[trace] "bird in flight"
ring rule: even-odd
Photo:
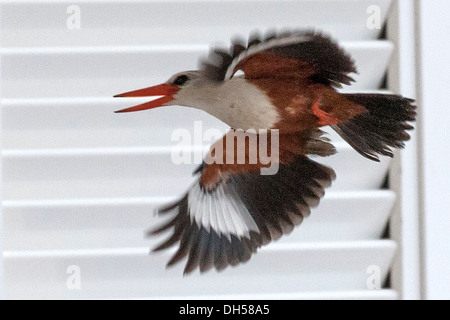
[[[158,210],[158,214],[171,215],[170,221],[148,234],[153,235],[170,231],[170,236],[153,251],[160,251],[178,245],[177,251],[167,265],[171,266],[187,258],[184,274],[188,274],[198,269],[203,272],[213,269],[220,270],[248,261],[259,248],[292,232],[319,202],[336,176],[334,170],[312,160],[311,156],[331,156],[337,152],[320,127],[330,126],[361,155],[373,161],[379,161],[379,155],[393,157],[392,149],[404,147],[416,116],[414,101],[398,95],[368,94],[343,94],[335,90],[354,81],[349,75],[357,72],[354,61],[334,40],[318,31],[309,30],[277,33],[252,34],[247,41],[235,39],[228,50],[213,48],[207,58],[201,61],[199,70],[181,72],[171,77],[166,83],[118,95],[115,97],[140,97],[163,96],[155,100],[116,112],[132,112],[173,105],[184,106],[203,110],[226,123],[232,128],[222,139],[214,143],[202,164],[195,173],[197,179],[184,196],[179,201]],[[275,165],[277,169],[274,174],[262,174],[263,170]],[[234,144],[234,148],[227,147],[226,139],[243,142]],[[264,160],[263,153],[271,153],[271,164]],[[250,145],[252,135],[255,142],[271,141],[265,144]],[[240,152],[242,161],[236,161]]]

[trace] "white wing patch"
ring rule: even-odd
[[[190,219],[192,223],[196,223],[199,228],[203,228],[209,232],[213,230],[218,234],[227,237],[231,242],[231,234],[239,238],[246,238],[250,239],[250,232],[260,232],[258,226],[245,206],[231,185],[226,183],[219,185],[215,191],[210,193],[206,193],[201,190],[199,183],[196,183],[190,191],[188,198]]]
[[[235,58],[229,66],[225,75],[225,80],[229,80],[235,75],[234,70],[239,63],[246,58],[252,55],[269,49],[273,47],[280,47],[298,43],[310,41],[313,37],[310,35],[291,35],[293,36],[269,40],[271,41],[262,42],[251,47],[244,51]]]

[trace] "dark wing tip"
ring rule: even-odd
[[[205,228],[192,219],[189,211],[188,196],[170,207],[171,211],[177,210],[175,217],[151,233],[151,235],[172,229],[172,235],[153,250],[157,252],[164,250],[179,242],[179,247],[166,266],[170,267],[187,258],[183,273],[186,277],[198,269],[202,274],[212,269],[220,271],[230,266],[234,266],[247,262],[259,248],[289,233],[309,215],[311,207],[316,206],[324,195],[324,189],[330,185],[335,176],[334,170],[317,163],[304,156],[298,156],[292,163],[281,165],[278,173],[273,176],[263,176],[258,173],[237,174],[230,177],[227,183],[231,191],[230,196],[238,197],[247,210],[257,227],[258,231],[249,231],[248,236],[240,236],[220,233],[211,227]]]
[[[235,36],[232,41],[231,48],[227,51],[220,48],[212,49],[208,58],[201,61],[201,68],[206,77],[214,81],[223,81],[231,64],[244,52],[260,44],[265,43],[273,42],[273,46],[269,45],[269,49],[281,53],[286,53],[285,46],[277,46],[277,41],[290,37],[301,36],[308,36],[312,39],[304,43],[293,44],[298,46],[298,50],[295,50],[297,56],[293,58],[301,59],[314,65],[319,69],[313,80],[338,87],[342,84],[348,85],[355,81],[348,74],[357,72],[354,61],[333,39],[332,37],[317,29],[311,28],[302,30],[298,29],[290,30],[278,30],[271,28],[264,34],[257,30],[251,32],[246,43],[242,37]],[[292,55],[291,51],[288,55]]]
[[[197,223],[195,220],[191,220],[188,201],[188,196],[164,209],[176,212],[175,216],[158,228],[147,233],[148,236],[157,235],[166,231],[171,230],[170,236],[152,250],[152,252],[159,252],[167,249],[178,243],[178,248],[167,264],[167,269],[187,258],[186,264],[183,273],[185,277],[197,270],[204,273],[212,269],[219,271],[223,270],[229,266],[233,266],[248,261],[257,248],[250,244],[254,244],[260,246],[260,242],[256,240],[257,236],[252,232],[253,239],[240,238],[230,235],[219,234],[212,228],[205,228]]]

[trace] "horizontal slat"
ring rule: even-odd
[[[166,81],[172,74],[185,70],[191,70],[197,67],[199,59],[208,53],[208,46],[186,46],[174,48],[170,46],[145,47],[125,49],[121,47],[93,49],[63,50],[59,49],[51,50],[32,49],[26,50],[4,49],[0,51],[2,55],[3,98],[45,98],[68,97],[111,97],[119,93]],[[357,82],[352,86],[352,90],[376,89],[380,86],[393,50],[392,43],[385,41],[374,41],[372,42],[348,42],[343,44],[353,56],[358,66],[359,74],[354,77]],[[124,105],[131,103],[124,101]]]
[[[43,152],[26,150],[4,151],[3,158],[4,200],[22,200],[92,198],[180,196],[193,181],[192,172],[197,168],[196,164],[177,165],[172,162],[172,153],[165,150],[156,153],[154,148],[129,150],[125,148],[108,153],[98,149],[79,150],[75,149],[61,150],[48,150]],[[390,158],[383,158],[381,163],[376,163],[362,157],[348,146],[338,146],[338,154],[328,158],[313,158],[318,161],[334,168],[339,176],[331,190],[365,190],[378,189],[383,181],[390,163]]]
[[[201,121],[202,133],[209,128],[217,129],[225,134],[228,127],[217,119],[200,110],[178,107],[159,108],[138,114],[116,114],[112,111],[122,109],[125,103],[131,103],[120,99],[112,99],[92,98],[88,99],[43,99],[34,103],[33,99],[3,101],[3,144],[5,149],[69,148],[133,147],[164,146],[177,145],[171,138],[174,130],[182,128],[194,134],[194,121]],[[148,99],[132,99],[136,104],[150,100]]]
[[[9,298],[74,298],[166,297],[170,296],[215,295],[296,293],[318,291],[353,291],[368,290],[367,282],[375,267],[379,273],[382,284],[385,279],[396,248],[395,241],[375,241],[371,242],[331,243],[314,243],[295,245],[277,244],[264,249],[245,265],[221,273],[211,272],[202,276],[196,274],[188,277],[182,277],[182,265],[165,271],[164,266],[170,254],[148,255],[147,249],[127,249],[49,252],[5,252],[5,284]],[[66,287],[69,276],[67,269],[71,266],[77,266],[81,272],[81,290],[70,290]]]
[[[4,244],[5,250],[58,250],[100,248],[155,246],[159,239],[144,239],[145,230],[153,229],[167,219],[158,219],[154,214],[154,209],[173,200],[169,198],[154,198],[132,199],[86,199],[51,201],[7,201],[3,202]],[[329,192],[322,201],[319,207],[313,210],[312,215],[292,234],[281,241],[288,243],[323,241],[344,241],[375,240],[380,238],[387,224],[391,209],[396,195],[389,191],[375,191],[373,192]]]
[[[175,107],[159,108],[137,114],[116,114],[112,111],[124,108],[124,99],[102,98],[67,98],[63,99],[2,99],[2,145],[5,150],[26,149],[77,148],[98,148],[172,146],[178,143],[172,139],[172,135],[176,129],[187,130],[194,138],[194,128],[203,135],[206,130],[213,128],[219,130],[225,134],[228,128],[224,123],[202,111],[190,108]],[[139,104],[149,100],[138,98],[125,102]],[[212,142],[201,139],[200,144],[209,144]],[[332,134],[333,140],[338,141],[337,135]],[[387,93],[383,91],[375,91],[379,93]],[[202,122],[196,125],[196,121]]]
[[[89,0],[73,1],[67,0],[45,1],[2,0],[2,26],[1,43],[5,46],[83,46],[122,45],[168,43],[210,43],[216,41],[228,41],[229,37],[236,34],[248,34],[252,29],[283,28],[317,27],[333,33],[341,39],[376,39],[381,30],[367,27],[367,22],[372,13],[366,12],[369,7],[375,5],[380,9],[380,20],[385,21],[391,0],[369,0],[351,1],[331,0],[327,1],[305,0],[300,1],[284,0],[265,0],[261,1],[249,0],[208,1],[200,0],[127,0],[113,1]],[[69,30],[66,25],[68,7],[75,4],[81,9],[81,30]],[[27,17],[20,20],[16,17]]]

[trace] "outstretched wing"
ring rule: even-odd
[[[324,189],[329,186],[336,176],[333,170],[317,163],[302,154],[288,164],[281,164],[276,175],[262,175],[258,172],[233,174],[220,182],[213,191],[203,189],[199,178],[180,201],[158,211],[164,215],[173,215],[170,221],[157,230],[149,234],[154,235],[171,229],[171,236],[154,251],[158,251],[166,249],[178,243],[178,250],[169,262],[168,266],[174,265],[187,256],[187,262],[184,273],[188,274],[199,268],[202,273],[213,268],[219,270],[248,261],[258,248],[289,233],[310,214],[310,208],[316,206],[324,195]],[[203,172],[207,166],[203,166],[199,169]]]
[[[237,71],[242,70],[247,78],[276,77],[288,73],[288,75],[308,78],[317,83],[339,87],[343,84],[350,84],[353,80],[348,74],[358,72],[351,57],[330,38],[317,31],[293,31],[280,33],[269,33],[264,36],[255,33],[249,39],[247,43],[239,39],[234,40],[230,50],[213,49],[207,60],[202,62],[201,67],[206,76],[215,81],[222,81],[230,79]]]

